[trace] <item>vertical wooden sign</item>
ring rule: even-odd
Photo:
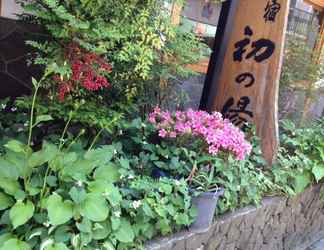
[[[284,41],[289,9],[289,0],[232,0],[230,8],[226,8],[228,12],[226,27],[223,31],[221,44],[216,54],[215,65],[210,65],[213,69],[208,72],[213,75],[209,79],[209,87],[205,87],[203,97],[207,97],[204,108],[210,111],[221,111],[225,117],[229,119],[237,126],[244,127],[247,122],[256,124],[257,134],[261,137],[262,149],[265,158],[270,164],[273,162],[278,146],[278,123],[277,119],[279,78],[280,78]]]

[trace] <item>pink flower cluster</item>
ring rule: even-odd
[[[176,111],[174,114],[167,111],[163,111],[157,106],[149,116],[149,122],[153,124],[158,130],[159,136],[163,138],[175,138],[190,134],[194,138],[199,138],[203,140],[208,148],[208,152],[213,155],[217,155],[218,151],[232,152],[238,160],[242,160],[251,152],[252,148],[251,144],[245,140],[245,135],[239,128],[234,126],[229,120],[223,119],[221,113],[215,112],[212,114],[202,111],[195,111],[190,109],[184,112],[182,111]]]

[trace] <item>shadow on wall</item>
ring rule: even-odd
[[[40,74],[40,69],[34,66],[27,66],[26,59],[31,50],[25,43],[26,40],[39,38],[44,36],[41,31],[37,26],[26,24],[20,21],[17,21],[0,17],[0,98],[11,97],[15,97],[31,93],[31,78],[33,75],[36,79]]]

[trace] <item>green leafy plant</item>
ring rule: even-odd
[[[47,66],[53,64],[54,73],[65,82],[70,81],[74,73],[74,62],[68,57],[66,52],[71,44],[75,44],[81,54],[91,53],[112,64],[112,71],[109,75],[109,79],[112,84],[112,88],[107,90],[102,89],[94,93],[80,91],[79,95],[83,96],[87,101],[96,103],[98,95],[102,97],[106,105],[110,105],[120,102],[128,104],[139,104],[142,108],[154,105],[167,97],[163,93],[168,87],[168,82],[178,76],[186,76],[192,72],[186,69],[185,65],[197,61],[201,56],[201,50],[204,46],[193,34],[183,33],[178,28],[171,25],[170,17],[163,0],[127,1],[94,1],[68,2],[52,0],[43,0],[39,1],[20,1],[27,13],[22,16],[43,26],[48,32],[50,37],[49,41],[29,41],[28,44],[36,48],[38,52],[34,63]],[[49,100],[55,101],[57,92],[52,90],[54,85],[53,79],[49,79],[43,87],[47,89]],[[75,91],[75,87],[68,86],[64,89]],[[76,53],[73,57],[80,56]],[[147,91],[148,88],[155,91]]]

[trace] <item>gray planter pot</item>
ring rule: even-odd
[[[196,206],[198,212],[197,217],[195,221],[189,228],[190,231],[197,233],[203,233],[208,231],[212,224],[216,208],[217,202],[220,196],[224,195],[224,190],[222,189],[217,190],[219,191],[213,192],[207,192],[203,193],[198,196],[193,198],[192,201],[193,205]]]

